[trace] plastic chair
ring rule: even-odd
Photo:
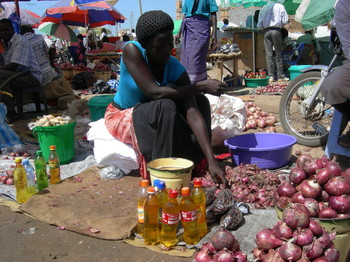
[[[48,108],[46,96],[44,92],[44,90],[41,84],[37,85],[29,88],[17,87],[13,90],[13,94],[16,101],[17,109],[19,118],[22,119],[23,117],[23,98],[26,94],[30,94],[31,92],[34,102],[35,102],[36,112],[42,112],[41,109],[41,104],[40,97],[43,101],[45,114],[48,114]],[[14,79],[25,75],[30,73],[30,71],[26,70],[27,71],[22,71],[10,77],[0,85],[0,91]]]
[[[298,51],[298,56],[296,58],[287,60],[284,59],[283,62],[289,64],[290,66],[295,65],[297,65],[302,55],[303,50],[305,45],[306,44],[302,43],[300,44],[299,44],[296,50]],[[282,57],[289,57],[295,52],[284,51],[282,55]]]
[[[343,120],[343,116],[341,112],[335,109],[334,108],[334,112],[331,125],[331,129],[330,129],[326,147],[325,150],[325,155],[330,159],[332,154],[337,154],[345,156],[350,157],[350,148],[344,147],[339,144],[338,141],[340,135],[346,126],[342,120]]]

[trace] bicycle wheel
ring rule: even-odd
[[[288,134],[295,136],[297,139],[297,143],[308,146],[320,146],[326,144],[333,114],[333,107],[325,102],[324,98],[320,92],[308,111],[308,109],[305,103],[311,96],[319,83],[321,79],[321,71],[311,71],[301,74],[290,82],[281,98],[279,107],[280,119],[283,130]]]

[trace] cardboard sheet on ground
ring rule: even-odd
[[[63,227],[68,230],[97,238],[111,240],[119,240],[124,239],[130,236],[137,223],[136,202],[135,196],[139,186],[140,176],[126,176],[118,180],[105,180],[100,178],[99,171],[96,165],[88,168],[76,176],[65,179],[62,183],[51,185],[46,189],[32,196],[26,203],[21,206],[21,210],[41,221]]]

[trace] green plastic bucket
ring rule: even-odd
[[[292,80],[298,76],[299,75],[303,73],[300,71],[306,68],[312,66],[310,65],[294,65],[290,67],[289,66],[288,72],[289,70],[290,80]]]
[[[91,121],[96,121],[102,118],[104,118],[104,115],[107,107],[113,100],[115,95],[114,94],[112,95],[102,95],[93,97],[89,100],[88,104],[90,113],[90,117]]]
[[[33,135],[38,138],[40,147],[42,151],[44,157],[47,162],[49,157],[50,151],[50,145],[56,145],[56,151],[58,155],[60,160],[60,164],[65,164],[70,163],[73,159],[75,155],[74,130],[76,123],[75,121],[64,125],[54,126],[50,126],[44,127],[38,126],[33,129]]]

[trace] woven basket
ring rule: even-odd
[[[111,75],[111,71],[94,71],[94,74],[97,79],[100,79],[107,82],[109,79],[110,81]]]

